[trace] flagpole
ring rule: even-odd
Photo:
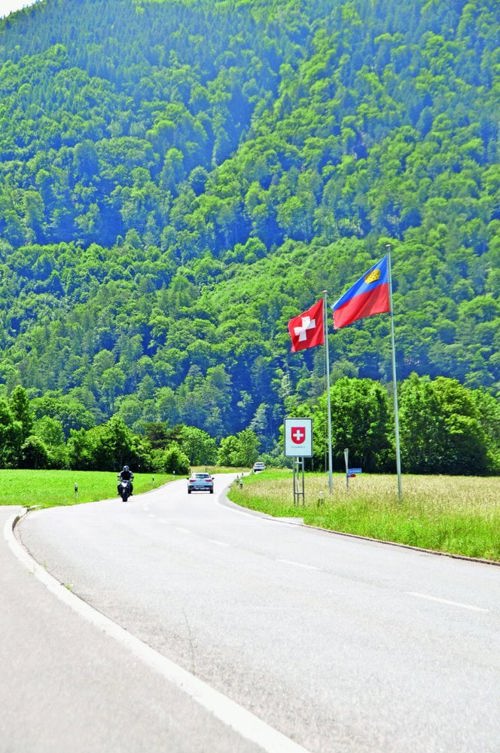
[[[391,248],[389,244],[386,245],[388,260],[389,294],[390,298],[391,343],[392,347],[392,372],[393,382],[394,404],[395,435],[396,453],[396,461],[398,488],[398,498],[400,502],[402,497],[401,463],[400,450],[399,419],[397,385],[395,342],[394,317],[393,307],[392,288]]]
[[[329,493],[332,494],[333,488],[333,473],[332,469],[333,465],[332,458],[332,433],[331,410],[330,379],[329,346],[328,338],[327,315],[327,293],[326,289],[323,293],[324,330],[325,350],[325,365],[326,379],[327,401],[327,413],[328,435],[328,477]]]

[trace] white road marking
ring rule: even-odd
[[[62,585],[33,559],[15,537],[13,531],[18,516],[13,516],[5,523],[4,536],[14,554],[53,594],[72,608],[81,616],[126,647],[147,665],[181,690],[237,734],[260,747],[264,753],[311,753],[303,747],[273,728],[261,719],[147,645],[86,603]]]
[[[177,525],[175,528],[176,531],[187,534],[190,534],[191,532],[190,530],[183,527],[179,527]]]
[[[305,569],[318,571],[321,568],[296,561],[285,559],[277,559],[277,563],[278,562],[294,566],[303,568]]]
[[[214,539],[208,539],[209,542],[219,546],[225,547],[229,547],[230,545],[226,542]]]
[[[424,599],[462,608],[467,609],[472,611],[485,612],[489,612],[489,610],[485,608],[478,607],[470,604],[462,603],[437,597],[430,595],[417,592],[407,592],[409,595]]]

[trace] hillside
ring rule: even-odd
[[[286,397],[316,395],[323,389],[323,352],[290,355],[286,323],[327,290],[332,302],[392,244],[398,368],[401,379],[412,373],[452,376],[469,386],[498,390],[498,291],[500,287],[497,149],[498,83],[495,79],[497,4],[480,0],[406,0],[404,15],[398,0],[282,0],[47,0],[0,22],[0,380],[7,395],[20,382],[33,397],[55,391],[82,402],[100,421],[116,412],[135,427],[152,420],[189,423],[220,437],[252,424],[264,438],[273,435],[282,421]],[[389,317],[379,316],[329,336],[333,379],[347,374],[390,381]]]

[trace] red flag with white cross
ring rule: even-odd
[[[298,316],[291,319],[288,323],[288,329],[292,342],[291,352],[295,352],[324,344],[324,310],[323,308],[324,302],[321,298],[316,304]]]

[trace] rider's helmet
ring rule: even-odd
[[[129,466],[127,465],[126,465],[123,467],[123,471],[126,472],[130,471],[129,470]]]

